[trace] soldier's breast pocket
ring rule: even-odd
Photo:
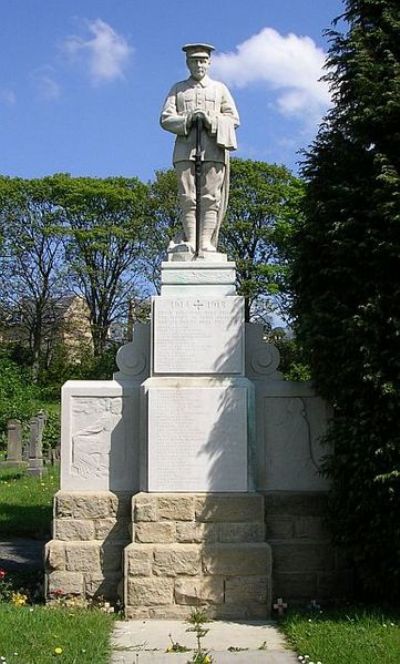
[[[185,110],[188,111],[193,111],[195,108],[195,96],[194,92],[185,92],[184,97],[184,102]]]
[[[207,91],[206,94],[205,99],[206,111],[208,112],[212,112],[216,110],[216,96],[215,92],[211,91]]]

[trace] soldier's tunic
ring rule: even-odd
[[[175,134],[176,138],[173,156],[173,162],[178,179],[180,203],[183,215],[182,221],[188,243],[194,241],[194,227],[196,200],[194,173],[194,166],[196,146],[196,133],[195,126],[187,127],[187,117],[190,112],[200,110],[206,113],[212,128],[202,131],[202,205],[201,236],[208,228],[212,232],[211,243],[216,248],[219,227],[225,213],[228,196],[229,170],[229,151],[237,148],[235,130],[239,123],[239,116],[231,94],[223,83],[215,81],[206,76],[200,82],[191,77],[174,85],[167,96],[161,115],[160,121],[163,128]]]

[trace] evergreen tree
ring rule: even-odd
[[[400,588],[400,426],[400,409],[400,0],[346,0],[344,18],[348,23],[347,34],[331,31],[327,74],[333,97],[333,105],[303,163],[303,174],[306,179],[305,220],[299,223],[294,245],[293,285],[295,292],[294,310],[300,341],[307,350],[317,389],[334,406],[334,416],[328,437],[335,450],[326,461],[326,470],[332,480],[332,523],[336,539],[352,556],[363,588],[370,593],[398,596]]]

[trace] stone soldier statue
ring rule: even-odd
[[[196,119],[201,117],[203,129],[201,135],[201,211],[199,235],[200,249],[203,255],[217,250],[218,232],[227,207],[229,184],[229,151],[237,148],[235,130],[240,124],[237,109],[230,93],[224,84],[210,79],[207,74],[210,63],[210,54],[215,48],[207,44],[187,44],[181,48],[186,54],[186,61],[190,74],[189,78],[174,85],[167,96],[160,118],[161,127],[177,135],[173,156],[173,162],[178,181],[179,197],[185,245],[178,248],[193,251],[196,243],[196,187],[195,183]]]

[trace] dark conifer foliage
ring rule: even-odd
[[[344,35],[332,29],[327,74],[333,96],[333,105],[303,163],[303,174],[306,178],[305,219],[299,226],[294,245],[293,287],[295,291],[294,309],[300,341],[307,350],[317,388],[333,405],[335,414],[328,438],[335,447],[325,466],[332,479],[332,523],[336,540],[347,548],[353,559],[364,591],[399,597],[400,582],[400,154],[400,0],[346,0],[344,18],[349,28]]]

